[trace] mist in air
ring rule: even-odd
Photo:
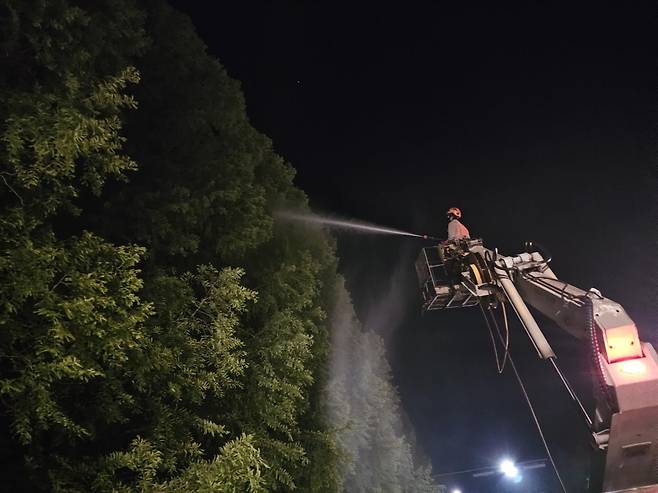
[[[343,456],[341,467],[342,490],[354,492],[379,491],[399,491],[419,493],[439,493],[444,490],[433,482],[430,461],[419,461],[413,431],[407,428],[399,398],[392,382],[391,369],[387,360],[384,339],[373,329],[364,329],[356,314],[343,280],[340,275],[336,286],[334,306],[330,315],[331,333],[331,352],[329,364],[329,377],[325,391],[327,396],[327,417],[331,427],[336,430],[337,444]]]
[[[400,292],[404,275],[399,272],[388,281],[389,289],[376,294],[367,304],[371,305],[365,314],[365,325],[359,320],[343,276],[338,276],[329,317],[331,343],[327,382],[324,390],[326,397],[326,417],[336,436],[336,442],[342,458],[340,469],[341,490],[353,492],[380,491],[403,491],[412,493],[439,493],[445,490],[434,483],[430,461],[418,453],[414,434],[393,383],[392,371],[387,358],[386,341],[401,321],[406,298]],[[276,220],[359,234],[388,235],[426,239],[435,239],[428,236],[362,221],[281,209],[275,213]],[[404,268],[413,266],[404,262]]]

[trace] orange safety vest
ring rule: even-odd
[[[470,234],[467,228],[457,219],[454,219],[449,222],[448,227],[448,240],[455,240],[465,238],[469,238]]]

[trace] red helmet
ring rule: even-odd
[[[461,217],[461,212],[459,208],[455,207],[451,207],[446,211],[447,216],[452,216],[455,218],[460,219]]]

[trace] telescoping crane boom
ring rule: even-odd
[[[511,305],[541,358],[550,362],[580,410],[592,436],[592,444],[606,454],[602,486],[597,492],[658,492],[658,356],[650,343],[640,341],[636,326],[620,304],[604,297],[596,288],[586,291],[560,280],[549,266],[551,259],[541,247],[528,242],[525,252],[507,257],[484,247],[482,239],[462,239],[423,249],[416,263],[416,269],[424,301],[423,310],[438,310],[479,305],[488,308],[502,303]],[[594,388],[595,408],[592,418],[585,410],[556,363],[556,356],[527,305],[536,309],[574,337],[587,343],[591,351],[591,366],[596,380]]]

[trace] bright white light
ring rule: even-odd
[[[461,493],[463,492],[459,489],[454,489],[450,492],[453,493]]]
[[[636,359],[623,361],[619,363],[620,370],[625,373],[633,375],[638,375],[642,374],[646,372],[646,368],[643,361]]]
[[[506,476],[510,478],[515,478],[519,476],[519,472],[518,469],[512,461],[508,459],[504,459],[500,464],[499,468],[502,473]]]

